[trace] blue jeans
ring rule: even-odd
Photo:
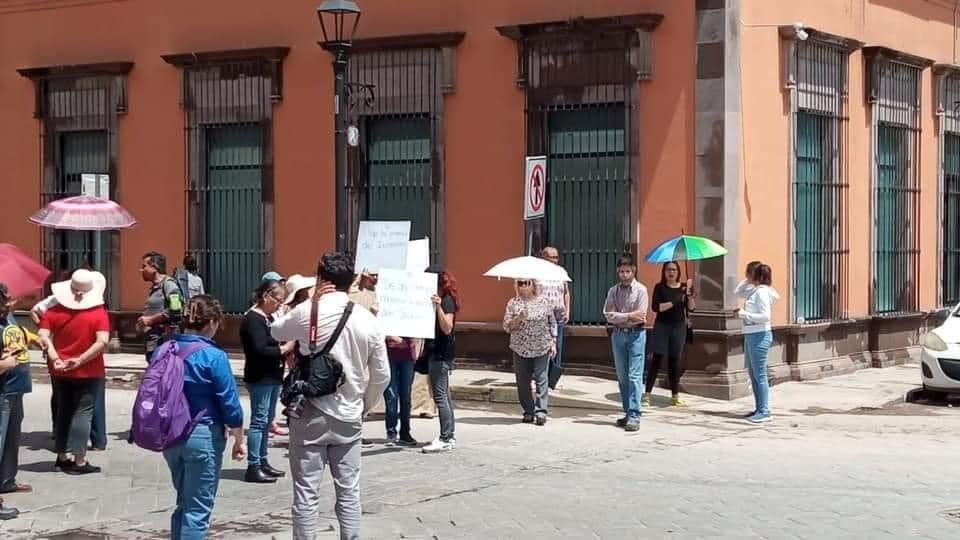
[[[756,406],[756,413],[769,416],[769,386],[767,368],[768,352],[772,342],[772,332],[768,331],[743,334],[747,370],[750,378]]]
[[[634,330],[627,330],[615,329],[611,336],[613,354],[623,409],[628,420],[638,420],[642,414],[641,399],[644,387],[643,382],[644,367],[646,351],[646,333],[644,329]]]
[[[201,540],[206,538],[218,488],[226,440],[223,424],[199,424],[195,429],[187,441],[183,444],[164,451],[163,454],[170,470],[173,484],[177,492],[176,508],[171,517],[171,540]]]
[[[391,377],[390,384],[384,392],[385,408],[385,423],[387,434],[396,434],[398,421],[400,425],[400,436],[410,437],[411,396],[415,362],[411,361],[390,361]]]
[[[258,384],[247,384],[250,399],[251,417],[247,438],[248,456],[248,465],[259,465],[267,461],[268,453],[269,429],[274,419],[276,408],[280,393],[281,386],[277,384]]]
[[[92,420],[90,439],[92,447],[96,449],[105,449],[107,445],[106,416],[105,407],[105,380],[100,380]]]

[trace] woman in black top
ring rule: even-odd
[[[270,483],[286,474],[268,465],[267,456],[269,427],[274,419],[284,372],[284,357],[293,351],[296,342],[281,344],[272,338],[269,327],[273,317],[285,300],[285,291],[278,280],[264,280],[254,292],[254,306],[243,318],[240,329],[241,341],[245,357],[244,380],[247,384],[250,399],[251,419],[247,437],[248,453],[248,466],[244,481],[256,483]]]
[[[435,337],[430,345],[431,355],[429,363],[429,374],[433,399],[437,406],[440,426],[440,436],[423,448],[423,453],[436,453],[450,451],[456,447],[454,410],[449,388],[449,374],[452,369],[456,353],[455,348],[455,332],[456,316],[461,307],[460,297],[455,278],[448,272],[438,270],[438,293],[431,298],[435,307],[436,319]]]
[[[695,308],[692,279],[684,283],[680,283],[680,267],[676,261],[664,263],[662,270],[661,281],[655,285],[651,304],[653,311],[657,313],[653,333],[653,360],[648,371],[646,383],[646,392],[642,398],[642,404],[649,407],[651,393],[656,381],[662,359],[666,355],[668,364],[668,376],[672,393],[672,405],[680,407],[686,406],[679,396],[679,361],[686,341],[688,312]]]

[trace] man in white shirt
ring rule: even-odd
[[[330,354],[343,364],[343,381],[336,393],[310,399],[300,418],[289,418],[290,437],[289,450],[290,469],[294,486],[294,499],[292,509],[294,539],[315,539],[319,533],[319,491],[324,467],[329,465],[335,488],[337,502],[335,508],[339,523],[341,539],[360,539],[361,502],[359,490],[361,455],[362,417],[379,402],[391,378],[383,331],[377,319],[365,308],[356,304],[339,337],[330,350]],[[314,295],[318,304],[316,342],[321,349],[335,330],[349,301],[347,293],[354,279],[354,271],[351,259],[343,253],[329,252],[322,256],[317,273],[319,280]],[[271,334],[278,341],[299,341],[300,356],[309,356],[310,315],[313,302],[307,300],[271,324]]]

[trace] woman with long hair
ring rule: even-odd
[[[770,266],[761,263],[756,265],[749,280],[752,290],[746,298],[743,307],[738,313],[743,322],[744,353],[756,405],[755,409],[746,419],[752,423],[761,423],[770,421],[769,394],[769,386],[767,368],[767,359],[769,348],[772,344],[771,315],[773,305],[779,300],[779,295],[772,285],[772,271]]]
[[[533,423],[542,427],[547,421],[549,388],[548,383],[548,362],[557,354],[557,325],[554,309],[556,305],[540,294],[539,284],[532,280],[524,279],[515,281],[516,295],[507,303],[503,324],[504,329],[510,336],[509,345],[513,355],[518,398],[523,410],[522,423]],[[536,395],[532,395],[531,382],[535,383]]]
[[[688,320],[688,312],[695,308],[692,286],[692,280],[681,282],[680,265],[675,261],[663,263],[660,282],[655,285],[651,302],[652,310],[657,314],[653,330],[653,359],[647,374],[646,391],[642,399],[642,406],[649,406],[652,393],[663,358],[666,357],[669,383],[672,394],[672,405],[679,407],[685,406],[679,395],[679,382],[680,378],[679,365],[686,339]]]
[[[455,421],[452,397],[449,390],[449,374],[452,368],[455,356],[455,331],[456,315],[461,309],[460,297],[455,278],[448,271],[435,271],[438,275],[438,293],[432,297],[437,320],[434,339],[432,343],[429,364],[429,373],[433,398],[437,406],[440,425],[439,437],[423,448],[423,453],[438,453],[452,450],[456,447],[455,432]]]
[[[223,320],[223,311],[219,301],[207,294],[190,298],[183,312],[182,332],[174,337],[179,347],[201,346],[184,359],[184,391],[192,418],[202,413],[198,424],[184,443],[163,451],[177,495],[175,509],[171,517],[171,538],[205,538],[218,489],[228,429],[234,440],[232,456],[235,461],[242,460],[246,453],[243,432],[243,412],[239,400],[236,385],[227,355],[213,340]]]
[[[248,466],[244,481],[254,483],[271,483],[286,474],[269,464],[267,457],[268,451],[269,429],[273,422],[284,374],[284,357],[294,351],[295,342],[279,343],[270,334],[270,325],[285,299],[285,291],[278,280],[268,279],[260,283],[253,295],[253,307],[245,315],[240,326],[240,336],[245,358],[244,379],[249,392],[251,417],[247,438],[248,453]]]

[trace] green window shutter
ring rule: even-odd
[[[960,135],[953,133],[946,133],[944,140],[943,170],[944,176],[943,225],[943,255],[942,259],[943,291],[942,296],[945,305],[952,305],[960,302]]]
[[[372,117],[367,120],[368,167],[366,216],[368,220],[397,221],[411,221],[411,238],[416,239],[431,235],[431,222],[433,195],[433,177],[431,121],[428,115],[397,118],[385,117]],[[437,239],[431,238],[431,247],[435,249]]]
[[[896,282],[906,276],[897,271],[902,264],[897,245],[901,231],[900,213],[904,206],[902,191],[905,180],[905,173],[902,160],[905,154],[904,143],[905,135],[904,128],[881,125],[878,130],[877,149],[876,222],[875,309],[879,313],[897,311],[897,290],[904,285]]]
[[[257,285],[263,269],[262,159],[263,129],[256,124],[206,128],[206,232],[207,238],[206,289],[219,298],[228,312],[244,312],[249,306],[250,293]]]
[[[615,279],[616,259],[623,253],[629,214],[630,181],[626,165],[625,144],[626,109],[621,105],[550,111],[547,118],[548,144],[548,187],[546,217],[548,242],[560,249],[563,264],[573,279],[572,298],[574,322],[581,324],[603,323],[602,311],[606,290]]]
[[[830,315],[825,313],[823,300],[824,294],[823,286],[827,281],[827,258],[823,250],[830,248],[825,245],[824,225],[825,217],[824,199],[829,197],[827,170],[829,166],[824,158],[827,130],[833,119],[802,112],[797,115],[796,166],[796,178],[794,203],[795,263],[795,312],[797,320],[809,321],[826,318]]]

